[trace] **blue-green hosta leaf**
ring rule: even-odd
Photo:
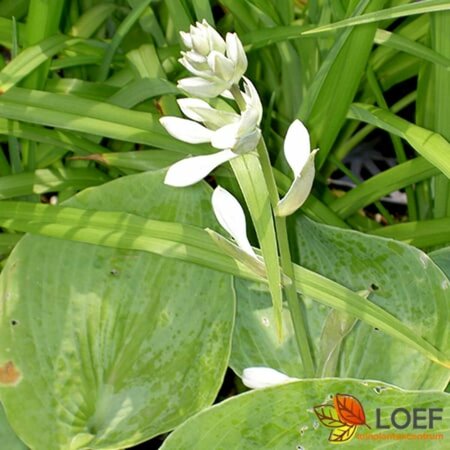
[[[371,301],[385,309],[439,348],[448,353],[450,348],[448,324],[449,317],[450,283],[436,264],[424,253],[412,247],[389,239],[375,238],[360,233],[317,224],[301,216],[297,223],[297,230],[300,264],[346,286],[356,292],[361,291],[361,304]],[[382,380],[409,389],[445,389],[449,376],[448,370],[431,362],[406,345],[363,323],[305,298],[308,332],[311,337],[317,376],[335,376]],[[303,372],[296,348],[288,312],[284,310],[284,320],[286,332],[281,343],[276,338],[269,298],[263,285],[240,280],[236,282],[238,306],[231,362],[232,367],[240,374],[245,367],[256,366],[270,366],[291,376],[303,377]],[[367,290],[371,292],[366,300]]]
[[[450,280],[450,246],[443,248],[434,251],[429,254],[429,255],[432,259],[441,269],[447,276]]]
[[[339,394],[347,394],[355,397],[362,406],[368,427],[359,424],[352,439],[345,442],[345,449],[365,449],[392,448],[405,450],[414,449],[443,449],[450,438],[447,424],[450,417],[450,395],[440,392],[428,392],[404,391],[390,385],[374,381],[360,381],[352,379],[314,379],[298,381],[275,387],[253,391],[233,398],[203,411],[190,419],[174,431],[165,442],[160,450],[226,450],[230,449],[261,450],[296,450],[326,449],[333,448],[329,441],[330,436],[337,428],[329,428],[320,423],[314,409],[326,404],[333,405],[333,397]],[[412,416],[414,408],[423,408],[419,414],[428,418],[429,408],[443,408],[437,415],[443,419],[433,421],[433,429],[414,430],[412,425],[400,431],[393,428],[377,429],[377,409],[381,410],[379,423],[385,426],[390,424],[390,416],[395,409],[402,407]],[[426,434],[433,438],[426,441],[401,439],[401,435],[406,436],[412,434],[422,435]],[[396,418],[404,423],[405,413],[401,411]],[[397,440],[385,440],[394,433],[400,436]],[[420,426],[426,426],[427,420],[421,420]],[[371,435],[378,439],[370,440]]]
[[[15,247],[0,277],[0,366],[8,368],[12,382],[0,384],[0,396],[12,425],[22,439],[33,448],[50,450],[115,449],[131,446],[172,428],[213,401],[220,386],[228,360],[234,309],[234,297],[230,276],[194,265],[143,252],[116,249],[44,237],[28,235]],[[124,178],[80,193],[66,204],[87,209],[123,211],[159,220],[175,221],[215,228],[216,224],[209,207],[211,193],[204,183],[184,189],[175,189],[164,185],[162,172],[151,172]]]
[[[10,426],[1,404],[0,405],[0,448],[7,450],[26,450],[27,448],[23,442],[19,439]]]

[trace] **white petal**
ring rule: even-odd
[[[212,124],[215,129],[238,121],[239,115],[235,113],[220,110],[212,108],[208,103],[202,100],[193,98],[184,98],[177,101],[180,108],[185,115],[191,119],[197,121]]]
[[[257,124],[259,124],[262,118],[263,109],[261,101],[258,92],[253,84],[248,78],[244,77],[244,96],[247,105],[247,109],[251,109],[257,112]]]
[[[255,109],[248,107],[241,115],[241,119],[239,125],[238,136],[241,136],[253,132],[257,127],[259,123],[259,117],[260,119],[259,112]]]
[[[206,30],[201,28],[199,23],[197,27],[191,27],[191,33],[190,31],[192,42],[192,48],[198,53],[204,56],[208,55],[210,51],[210,47],[209,43],[208,34]]]
[[[225,150],[218,153],[187,158],[177,162],[169,168],[165,178],[164,183],[171,186],[180,187],[190,186],[200,181],[219,165],[238,156],[229,150]]]
[[[234,98],[232,94],[229,90],[224,90],[226,91],[223,91],[220,95],[225,98],[232,100],[234,99]]]
[[[274,369],[265,367],[252,367],[244,369],[242,377],[242,381],[244,385],[250,388],[255,389],[259,389],[274,386],[285,384],[293,381],[297,381],[297,378],[290,377]]]
[[[213,132],[211,139],[211,145],[214,147],[219,149],[232,148],[236,145],[238,136],[237,136],[239,129],[239,123],[234,123],[232,124],[226,125]]]
[[[303,168],[307,162],[311,151],[309,134],[306,128],[300,120],[295,120],[289,127],[284,143],[284,152],[286,160],[293,171],[295,177],[299,176]]]
[[[190,77],[178,81],[178,87],[187,93],[193,96],[200,97],[209,98],[213,98],[218,96],[228,87],[227,83],[219,81],[209,81],[199,77]]]
[[[227,33],[226,38],[226,47],[227,57],[232,61],[235,68],[235,72],[234,83],[238,83],[238,82],[247,69],[248,62],[243,46],[236,33]]]
[[[259,129],[255,129],[254,131],[238,138],[234,147],[233,148],[233,152],[240,154],[247,153],[256,149],[257,145],[261,138],[261,132]]]
[[[160,122],[171,136],[188,143],[194,143],[192,144],[210,142],[213,132],[205,127],[193,121],[175,117],[168,116],[160,118]]]
[[[220,51],[218,52],[224,53],[226,49],[226,45],[224,40],[220,34],[211,26],[204,20],[203,22],[207,25],[208,31],[208,35],[210,47],[213,50]]]
[[[177,60],[192,74],[200,77],[203,79],[210,79],[214,78],[214,74],[210,69],[209,71],[209,67],[203,68],[205,67],[201,67],[201,64],[196,63],[191,60],[186,56],[184,56],[184,57]]]
[[[232,79],[235,71],[234,64],[227,58],[222,54],[216,51],[212,51],[208,56],[208,62],[209,66],[214,74],[224,80],[228,81]]]
[[[194,51],[190,51],[184,52],[185,51],[181,52],[181,54],[192,63],[199,64],[204,64],[206,68],[207,64],[207,59],[206,57],[201,55]]]
[[[192,39],[190,33],[180,31],[180,35],[183,42],[183,43],[187,48],[192,49]]]
[[[285,197],[278,203],[276,210],[276,215],[281,216],[287,216],[293,213],[303,205],[310,193],[313,183],[315,174],[314,161],[315,155],[319,149],[315,149],[310,155],[304,167],[299,176],[296,177]]]
[[[244,212],[241,206],[234,196],[224,189],[219,186],[213,191],[212,202],[213,209],[219,223],[234,239],[239,247],[244,251],[253,257],[257,258],[248,240],[246,232],[246,221]]]

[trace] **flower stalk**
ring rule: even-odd
[[[281,263],[281,267],[286,276],[292,280],[292,283],[284,286],[285,291],[291,317],[293,324],[297,346],[301,357],[305,372],[306,377],[313,377],[315,372],[313,359],[307,334],[306,319],[303,313],[301,295],[297,293],[295,285],[295,275],[290,252],[286,222],[286,217],[275,216],[275,224]],[[257,148],[266,184],[268,188],[269,195],[273,209],[275,209],[279,201],[278,191],[269,157],[268,151],[263,138]]]
[[[228,33],[225,40],[204,21],[191,27],[190,32],[180,34],[187,49],[179,62],[195,76],[178,81],[178,86],[192,97],[178,100],[179,107],[188,119],[176,117],[164,117],[159,120],[173,137],[189,143],[209,143],[219,151],[213,154],[186,158],[171,166],[166,175],[165,184],[178,187],[189,186],[201,180],[219,165],[226,162],[230,163],[243,194],[254,225],[263,257],[255,254],[246,236],[244,212],[237,201],[231,194],[219,187],[213,195],[213,208],[219,222],[232,237],[236,245],[230,242],[228,249],[238,253],[257,271],[265,271],[273,304],[275,325],[280,342],[282,338],[283,285],[295,331],[296,340],[306,377],[314,377],[314,367],[301,300],[296,291],[285,217],[293,213],[304,203],[310,192],[314,178],[314,157],[317,150],[311,151],[308,131],[300,121],[294,121],[289,128],[284,145],[285,157],[294,174],[294,181],[284,198],[280,201],[267,149],[259,127],[262,117],[262,105],[255,87],[244,75],[247,67],[247,60],[242,44],[236,34]],[[213,98],[219,96],[234,99],[239,111],[227,110],[213,107],[206,101],[199,98]]]

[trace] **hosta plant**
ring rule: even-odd
[[[249,0],[81,1],[5,0],[0,3],[0,40],[5,58],[0,73],[0,255],[0,448],[47,450],[127,449],[144,442],[151,449],[310,449],[341,443],[351,448],[380,448],[394,444],[401,448],[445,448],[448,421],[450,261],[450,127],[450,45],[447,36],[450,6],[443,0],[344,0],[276,1]]]

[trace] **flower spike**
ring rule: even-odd
[[[190,143],[210,143],[214,147],[222,151],[214,155],[208,155],[190,158],[177,163],[169,171],[165,180],[166,184],[174,186],[186,186],[199,181],[217,166],[241,154],[253,151],[256,147],[261,137],[259,126],[262,116],[262,106],[257,92],[251,81],[245,78],[243,95],[245,103],[245,110],[240,114],[235,112],[225,111],[213,108],[205,101],[200,99],[188,98],[178,100],[179,105],[184,114],[192,120],[168,116],[160,118],[160,122],[169,133],[177,139]]]

